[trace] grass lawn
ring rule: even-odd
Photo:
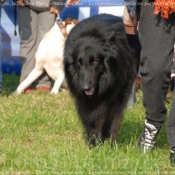
[[[135,104],[133,109],[127,109],[125,115],[117,141],[115,148],[111,148],[108,142],[89,150],[84,139],[82,126],[76,111],[73,100],[68,91],[64,92],[61,92],[57,95],[46,94],[41,92],[35,92],[28,94],[16,96],[12,94],[19,82],[19,77],[15,75],[4,75],[3,80],[3,93],[1,98],[0,96],[0,174],[16,175],[21,174],[27,175],[30,174],[46,175],[63,174],[69,175],[73,174],[92,175],[109,175],[111,174],[116,175],[120,174],[123,175],[127,174],[142,175],[155,175],[175,174],[175,168],[171,167],[169,163],[169,150],[166,132],[165,125],[161,129],[158,139],[157,148],[152,154],[141,154],[137,148],[137,139],[143,128],[144,116],[145,111],[142,105],[142,96],[141,91],[137,92],[137,103]],[[171,103],[167,103],[168,110]]]

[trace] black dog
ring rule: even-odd
[[[70,91],[75,98],[78,112],[84,126],[87,132],[89,143],[95,145],[96,140],[103,141],[111,137],[112,141],[115,141],[123,116],[124,109],[130,96],[132,87],[138,71],[139,59],[139,54],[136,55],[134,49],[137,49],[138,43],[137,37],[133,36],[127,36],[125,32],[124,26],[121,18],[112,15],[104,14],[96,15],[82,21],[75,26],[70,33],[65,43],[64,58],[64,68],[65,74]],[[137,52],[138,54],[139,46]]]

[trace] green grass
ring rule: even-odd
[[[169,152],[168,143],[165,126],[165,124],[161,130],[158,140],[157,149],[151,154],[143,154],[138,151],[137,146],[137,139],[143,128],[144,115],[145,111],[142,105],[142,95],[141,91],[137,92],[137,98],[138,100],[133,109],[130,110],[126,109],[125,115],[117,141],[115,148],[111,148],[108,142],[89,150],[84,139],[82,126],[76,111],[73,100],[70,96],[68,91],[64,92],[61,92],[57,95],[46,94],[41,92],[34,92],[29,94],[16,96],[12,94],[19,82],[19,77],[14,75],[4,75],[3,80],[3,93],[0,99],[0,174],[7,174],[11,175],[24,174],[44,174],[48,175],[61,174],[72,174],[93,175],[112,174],[116,175],[120,174],[149,175],[158,174],[162,175],[167,174],[175,174],[175,168],[171,167],[169,163]],[[171,103],[167,103],[168,110]]]

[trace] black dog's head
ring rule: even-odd
[[[65,53],[68,55],[65,60],[64,65],[66,78],[69,86],[70,90],[75,96],[83,94],[87,96],[100,96],[104,94],[109,94],[113,92],[114,85],[121,74],[115,74],[116,70],[119,71],[120,67],[118,63],[120,59],[119,55],[117,60],[116,55],[117,50],[115,46],[107,47],[108,42],[106,38],[104,40],[103,36],[96,37],[86,36],[88,37],[83,37],[77,40],[74,44],[74,49],[70,53]]]
[[[84,91],[86,95],[90,96],[95,94],[95,90],[96,92],[98,89],[100,78],[104,72],[105,71],[105,67],[104,63],[105,55],[104,51],[101,47],[95,46],[91,46],[88,44],[84,43],[80,41],[75,50],[74,50],[72,55],[74,59],[74,66],[79,78],[79,85],[82,91]]]

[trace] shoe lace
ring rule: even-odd
[[[143,137],[144,141],[144,145],[151,147],[154,147],[156,142],[156,138],[159,130],[160,129],[148,123],[145,123],[144,138]]]
[[[175,154],[175,147],[174,147],[169,151],[173,154]]]

